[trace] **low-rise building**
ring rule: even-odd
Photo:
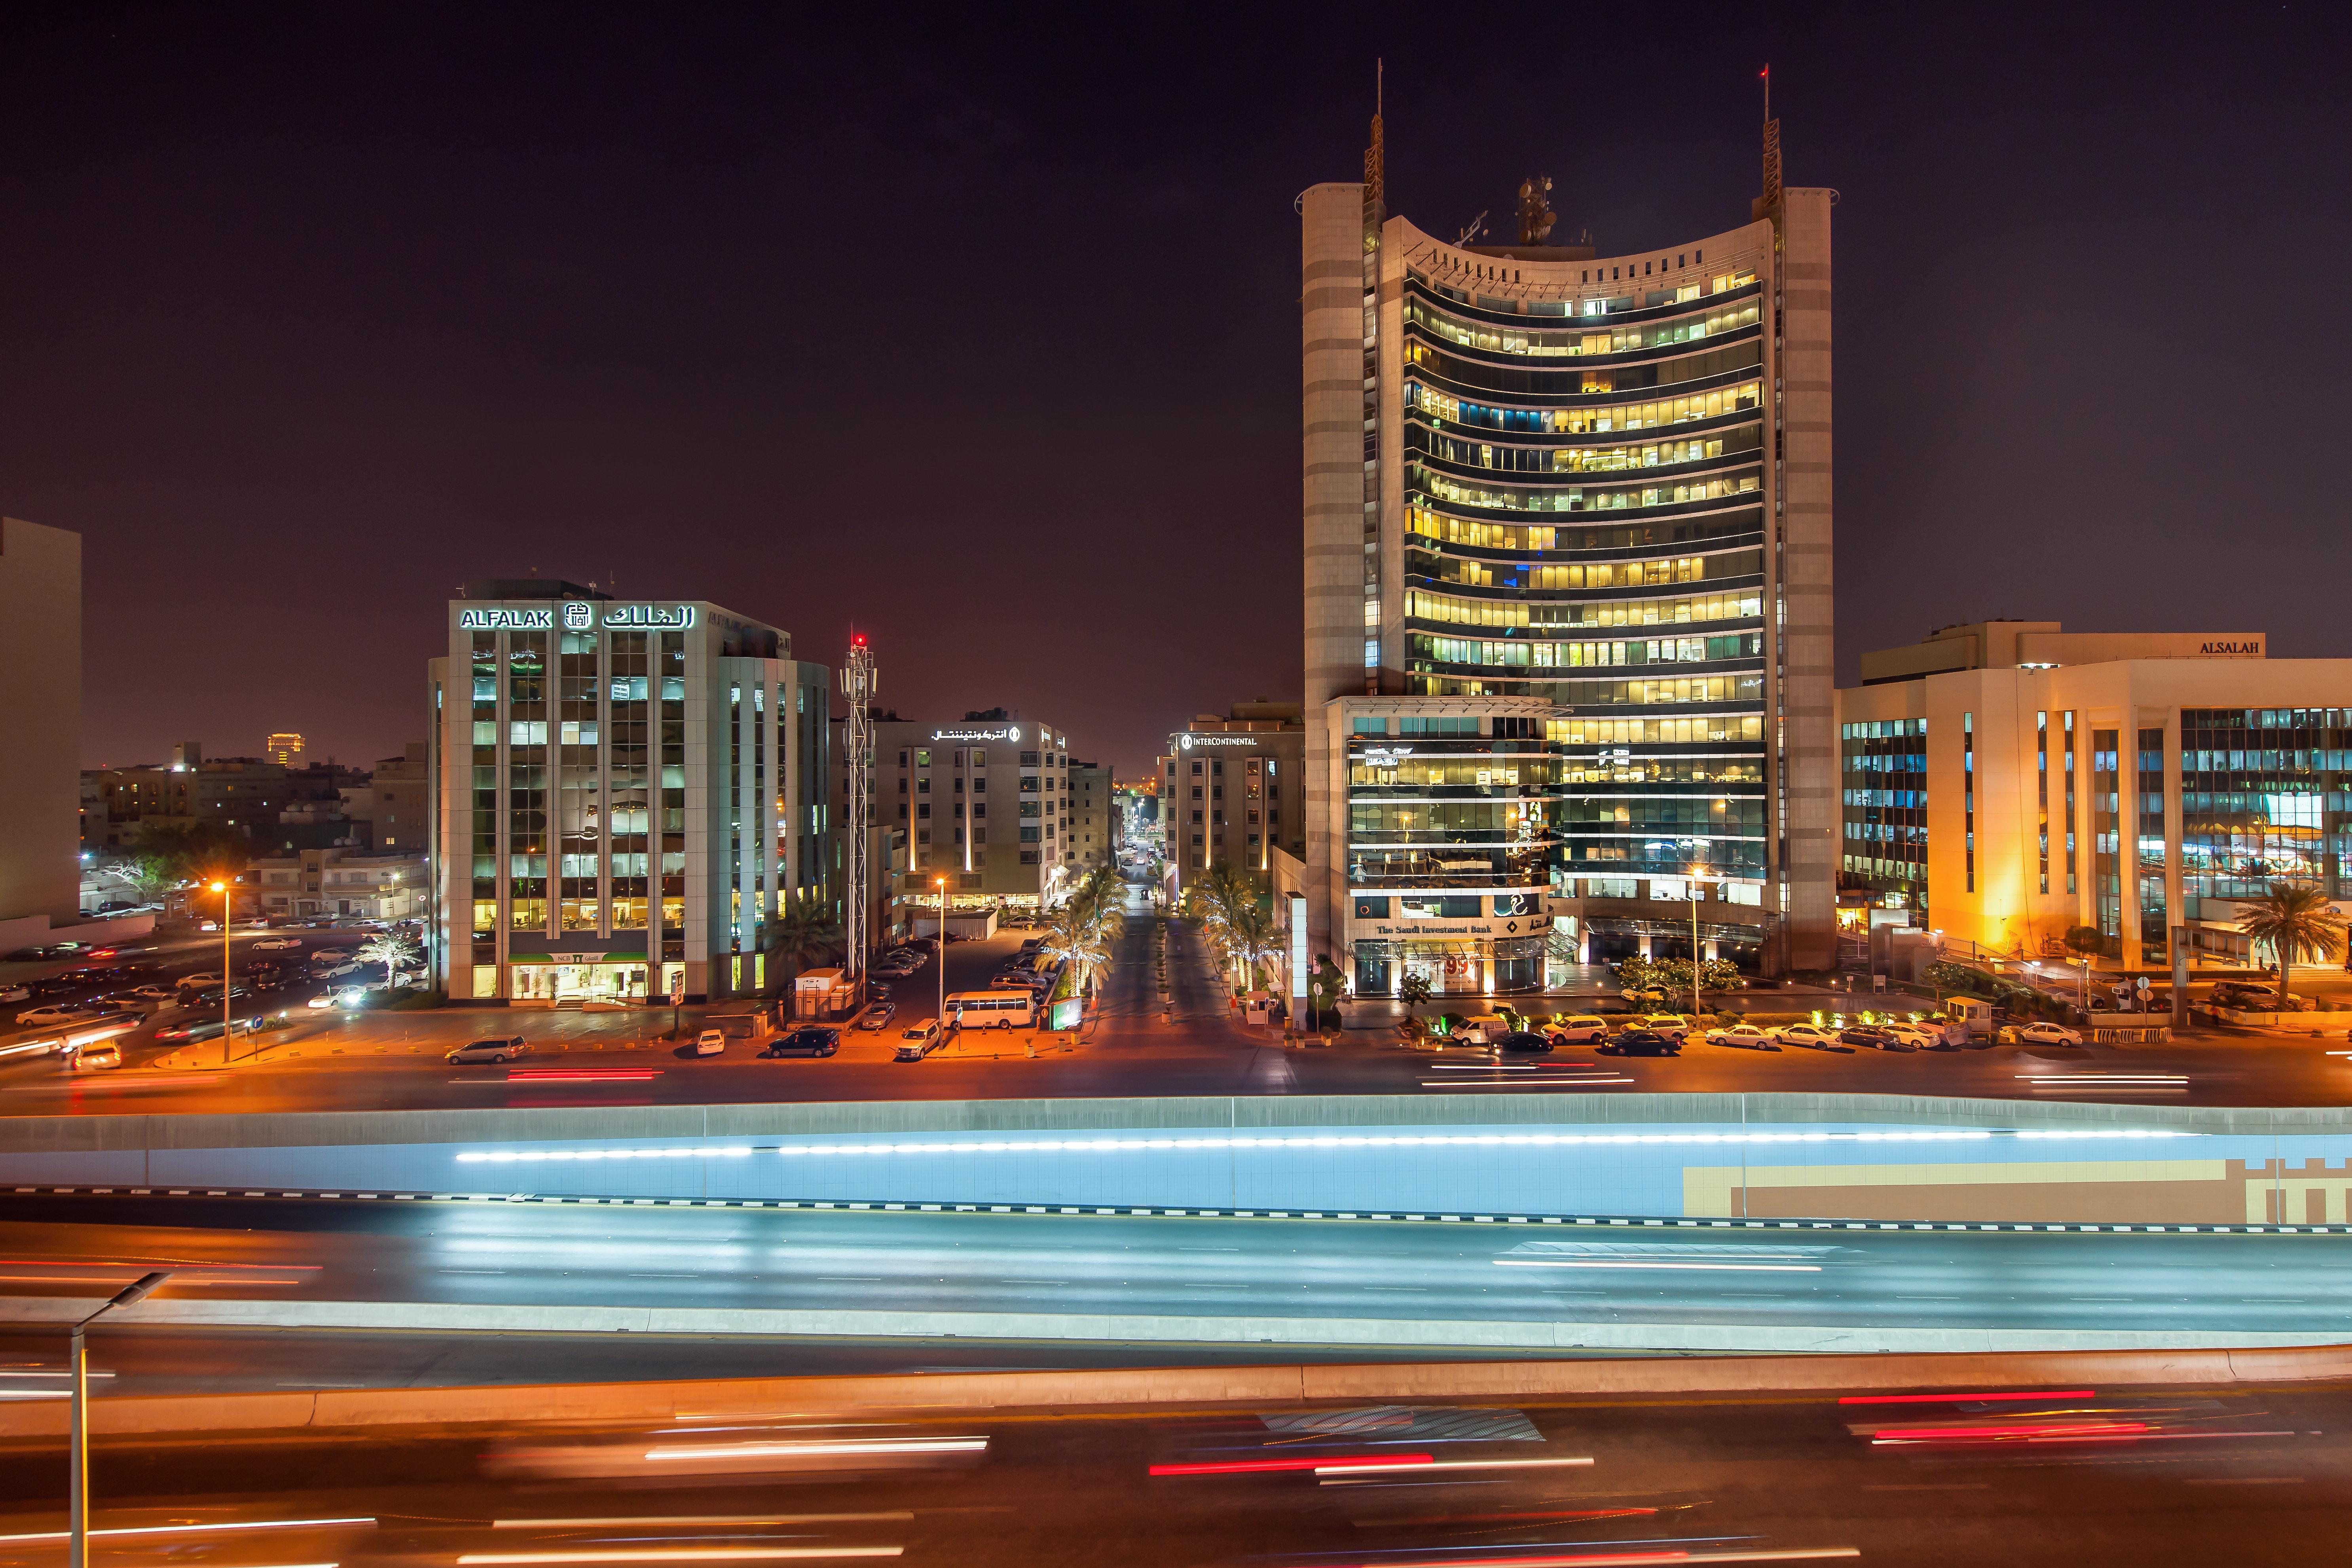
[[[2055,622],[1995,621],[1943,628],[1917,646],[1865,655],[1863,686],[1837,693],[1843,760],[1841,880],[1916,923],[1993,954],[2060,956],[2069,931],[2091,927],[2104,953],[2126,968],[2166,968],[2176,931],[2194,959],[2244,959],[2246,940],[2234,929],[2241,903],[2284,879],[2343,900],[2352,888],[2352,659],[2267,659],[2263,634],[2068,634]]]
[[[332,916],[394,921],[425,916],[429,894],[429,862],[421,851],[403,854],[375,854],[328,847],[252,859],[242,880],[256,892],[263,918],[295,920]]]

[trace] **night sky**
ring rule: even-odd
[[[2352,654],[2341,605],[2350,131],[2347,7],[1378,8],[631,7],[317,4],[15,7],[0,28],[0,510],[84,535],[87,762],[154,760],[178,737],[236,754],[284,727],[351,763],[424,735],[424,668],[461,580],[538,571],[656,598],[705,597],[789,628],[801,656],[834,665],[853,626],[878,646],[885,701],[912,719],[1002,704],[1073,731],[1078,752],[1139,771],[1172,724],[1240,698],[1296,696],[1300,677],[1297,191],[1359,175],[1376,57],[1386,56],[1391,208],[1448,237],[1536,171],[1552,174],[1563,236],[1589,226],[1604,254],[1676,244],[1742,224],[1758,184],[1758,68],[1770,59],[1790,184],[1836,186],[1838,622],[1842,680],[1864,651],[1989,615],[2063,619],[2072,628],[2268,631],[2280,656]]]

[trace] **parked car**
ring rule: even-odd
[[[530,1053],[529,1043],[520,1035],[476,1039],[446,1054],[445,1060],[456,1064],[489,1062],[500,1064]]]
[[[902,1032],[900,1043],[895,1053],[894,1059],[899,1061],[918,1061],[938,1047],[945,1039],[937,1020],[927,1020]]]
[[[1686,1041],[1694,1027],[1694,1022],[1681,1016],[1669,1013],[1652,1013],[1635,1026],[1648,1028],[1669,1036],[1680,1043]]]
[[[1774,1038],[1784,1046],[1852,1055],[1853,1047],[1841,1043],[1832,1032],[1811,1024],[1800,1023],[1779,1026],[1773,1032]]]
[[[1498,1052],[1523,1052],[1549,1053],[1554,1047],[1552,1040],[1544,1034],[1522,1030],[1505,1032],[1494,1043],[1494,1048]]]
[[[249,944],[252,951],[272,951],[299,949],[301,945],[300,939],[290,937],[270,937],[256,940]]]
[[[807,1055],[830,1058],[838,1051],[840,1037],[839,1029],[821,1025],[803,1025],[772,1042],[759,1054],[763,1058],[780,1058],[792,1055]]]
[[[1576,1046],[1593,1046],[1605,1041],[1612,1032],[1606,1018],[1592,1015],[1581,1015],[1556,1020],[1547,1031],[1555,1045]]]
[[[2037,1021],[2020,1026],[2013,1031],[2014,1037],[2019,1044],[2079,1047],[2083,1044],[2082,1035],[2075,1030],[2045,1021]]]
[[[857,1028],[877,1031],[885,1027],[895,1015],[895,1004],[887,1000],[881,1000],[874,1003],[865,1009],[857,1020]]]
[[[1666,994],[1663,989],[1655,987],[1625,987],[1621,992],[1621,995],[1624,1000],[1644,1008],[1664,1006],[1668,999]]]
[[[157,1029],[155,1038],[163,1042],[199,1042],[220,1037],[225,1032],[224,1021],[216,1016],[195,1019]],[[257,1016],[247,1016],[232,1019],[229,1025],[236,1033],[250,1034],[258,1028],[261,1019]]]
[[[726,1037],[724,1030],[718,1028],[706,1028],[698,1034],[692,1054],[697,1057],[717,1056],[725,1053]]]
[[[32,994],[29,987],[21,984],[0,987],[0,1005],[30,1000]]]
[[[151,984],[132,988],[121,994],[122,999],[145,1003],[160,1003],[172,1001],[177,994],[176,989]]]
[[[1680,1056],[1681,1042],[1661,1032],[1646,1028],[1636,1028],[1622,1032],[1597,1048],[1599,1054],[1627,1056]]]
[[[18,1013],[16,1018],[16,1025],[25,1027],[46,1027],[74,1022],[88,1016],[95,1009],[86,1004],[57,1004],[39,1006]]]
[[[1940,1038],[1939,1031],[1928,1028],[1912,1021],[1895,1020],[1880,1026],[1900,1040],[1907,1041],[1911,1049],[1931,1048]]]
[[[1781,1048],[1770,1032],[1754,1025],[1741,1024],[1711,1031],[1703,1037],[1706,1043],[1731,1047],[1776,1052]]]
[[[226,978],[222,973],[217,971],[202,971],[175,977],[174,984],[182,990],[220,985]]]

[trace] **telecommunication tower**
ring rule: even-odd
[[[856,634],[840,678],[848,706],[845,734],[848,770],[846,845],[845,977],[854,986],[865,981],[871,937],[869,927],[873,892],[870,862],[874,748],[872,705],[878,680],[873,653],[863,634]]]

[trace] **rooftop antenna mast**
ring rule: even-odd
[[[874,656],[864,634],[856,634],[839,680],[848,703],[845,737],[848,765],[846,868],[847,896],[845,901],[846,978],[854,987],[861,986],[866,977],[872,936],[869,929],[873,897],[870,859],[874,751],[872,702],[879,683]]]
[[[1769,108],[1769,64],[1759,73],[1763,85],[1763,187],[1759,216],[1775,213],[1782,201],[1782,164],[1779,122],[1771,115]]]

